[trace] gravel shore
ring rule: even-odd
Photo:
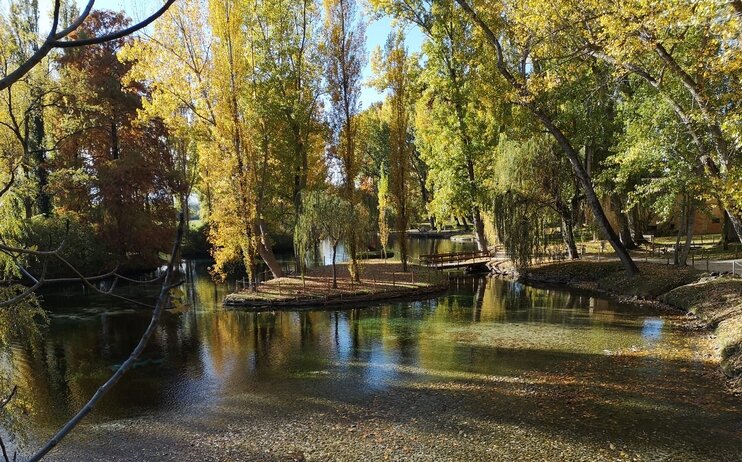
[[[528,373],[513,377],[496,375],[440,373],[431,375],[412,367],[393,370],[396,380],[371,391],[331,367],[293,380],[261,384],[252,392],[192,406],[184,411],[83,426],[50,456],[50,460],[67,461],[310,461],[417,461],[605,461],[630,460],[705,461],[740,461],[742,454],[742,422],[739,401],[709,402],[708,389],[689,390],[667,384],[664,388],[648,387],[619,378],[621,368],[632,368],[639,357],[612,358],[612,364],[619,369],[619,376],[601,380],[604,357],[585,363],[562,364],[568,368],[561,373]],[[709,367],[688,371],[716,387],[713,363]],[[719,420],[728,422],[725,430],[720,430]]]

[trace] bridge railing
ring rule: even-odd
[[[488,258],[491,256],[488,250],[478,251],[460,252],[424,255],[419,256],[421,265],[430,266],[436,266],[455,263],[459,264],[468,262],[469,261],[475,262],[479,258]]]

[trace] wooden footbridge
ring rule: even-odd
[[[490,251],[475,251],[420,255],[420,264],[426,267],[444,270],[445,269],[466,268],[471,269],[486,265],[491,259]]]

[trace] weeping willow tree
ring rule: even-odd
[[[545,225],[548,217],[543,208],[532,201],[516,192],[510,190],[495,195],[493,206],[495,225],[499,240],[504,245],[507,255],[517,268],[527,268],[533,256],[546,250]]]
[[[495,177],[491,189],[495,192],[494,209],[496,225],[500,240],[505,245],[507,253],[518,267],[526,267],[533,255],[544,252],[547,247],[547,231],[559,229],[566,254],[573,259],[579,258],[574,235],[576,216],[582,196],[574,176],[565,161],[556,151],[556,147],[551,139],[540,133],[527,134],[516,139],[501,134],[496,152],[497,156],[494,167]]]
[[[365,228],[364,223],[368,223],[368,214],[360,203],[354,206],[347,200],[337,195],[327,191],[310,191],[303,194],[301,213],[298,218],[295,229],[294,240],[296,254],[301,257],[302,266],[301,271],[304,276],[306,269],[304,259],[311,250],[315,248],[317,243],[325,240],[329,241],[332,251],[333,289],[337,287],[337,268],[336,261],[338,245],[342,242],[348,245],[354,244],[358,246],[365,235]]]

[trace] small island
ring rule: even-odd
[[[361,303],[400,298],[421,297],[441,291],[447,287],[447,274],[419,265],[407,265],[407,272],[403,271],[401,262],[381,261],[366,261],[360,267],[360,281],[352,281],[347,264],[337,264],[337,287],[333,288],[333,267],[329,265],[308,269],[304,276],[294,275],[273,279],[257,285],[255,288],[245,289],[226,296],[224,300],[224,306],[245,307],[259,309],[280,307],[285,308],[328,306],[336,306],[349,303]]]

